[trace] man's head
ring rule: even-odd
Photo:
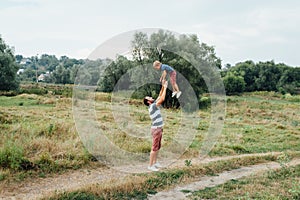
[[[151,97],[150,96],[146,96],[143,101],[145,102],[143,103],[147,106],[151,105],[155,100]]]
[[[159,68],[160,70],[161,63],[160,62],[156,60],[155,62],[154,60],[153,67],[158,70]]]

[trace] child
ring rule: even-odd
[[[174,97],[176,94],[176,98],[179,98],[182,92],[180,91],[176,82],[176,72],[171,66],[164,64],[160,63],[159,61],[155,61],[153,64],[153,66],[155,69],[163,71],[162,76],[161,74],[160,82],[164,82],[167,74],[169,73],[170,77],[170,81],[173,89],[172,97]]]

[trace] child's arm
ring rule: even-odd
[[[160,82],[163,82],[161,81],[165,80],[165,78],[167,74],[166,70],[164,70],[160,78]]]

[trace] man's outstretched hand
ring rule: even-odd
[[[160,80],[161,83],[163,83],[167,80],[165,78],[161,77]]]

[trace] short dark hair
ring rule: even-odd
[[[143,101],[146,106],[149,106],[149,103],[147,99],[146,100],[146,96]]]

